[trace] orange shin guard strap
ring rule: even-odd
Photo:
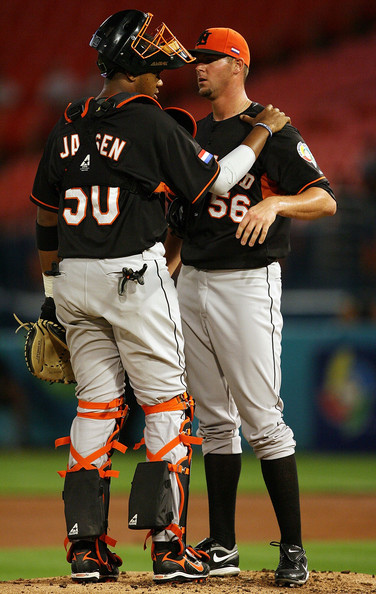
[[[129,411],[129,407],[124,404],[124,398],[120,397],[109,402],[101,403],[89,402],[82,400],[78,400],[78,406],[82,408],[95,411],[100,409],[101,412],[76,413],[78,417],[97,419],[104,419],[114,418],[118,419],[114,430],[108,439],[106,445],[91,454],[85,458],[79,454],[72,445],[70,437],[65,437],[55,440],[55,447],[70,444],[70,452],[72,456],[77,462],[72,468],[67,467],[66,471],[58,471],[59,475],[64,478],[67,472],[74,472],[84,468],[90,470],[97,467],[91,463],[95,460],[107,454],[108,458],[105,462],[98,470],[101,477],[119,477],[119,471],[111,470],[111,463],[110,458],[111,454],[111,450],[115,449],[123,453],[128,449],[116,439],[120,432]],[[117,408],[118,410],[110,412],[102,412],[112,408]]]
[[[175,447],[181,442],[180,435],[179,433],[179,435],[169,442],[155,454],[152,454],[147,448],[147,457],[149,461],[160,461],[162,460],[164,455],[165,455]]]
[[[188,396],[185,392],[184,394],[176,396],[169,400],[155,405],[149,406],[142,406],[143,412],[144,410],[145,415],[152,414],[169,411],[185,410],[187,408],[186,401]]]
[[[136,450],[140,449],[141,446],[145,444],[145,441],[144,436],[139,442],[134,445],[133,449]]]
[[[100,419],[110,419],[123,418],[127,415],[128,411],[128,406],[121,406],[125,403],[123,397],[120,397],[109,402],[101,403],[97,403],[80,400],[78,402],[78,407],[81,408],[86,409],[93,412],[77,412],[77,417],[83,418]],[[118,410],[106,412],[106,410],[115,408]],[[99,412],[94,412],[96,411],[101,411]]]
[[[114,547],[116,546],[117,542],[116,540],[106,534],[101,535],[99,538],[108,545]]]
[[[183,536],[185,532],[185,529],[183,529],[176,524],[170,524],[164,528],[164,530],[168,530],[172,532],[177,538],[179,542],[180,547],[180,551],[179,554],[182,554],[184,550],[183,540]],[[148,539],[154,534],[155,534],[155,530],[151,529],[147,534],[144,541],[144,550],[146,550],[147,546],[146,544]],[[153,553],[153,546],[152,548],[152,555]]]
[[[94,452],[89,456],[85,458],[80,455],[71,443],[70,437],[66,437],[55,440],[55,447],[70,444],[70,452],[72,456],[77,462],[72,468],[67,467],[66,471],[58,471],[58,474],[63,478],[65,477],[67,472],[74,472],[84,468],[87,470],[91,470],[97,468],[91,463],[114,448],[124,454],[128,448],[125,445],[113,440],[108,442],[104,447]],[[109,459],[97,470],[102,478],[112,477],[117,478],[119,475],[119,471],[111,470],[111,468],[105,469],[112,464]]]

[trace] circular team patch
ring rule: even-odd
[[[297,146],[297,149],[299,156],[309,163],[312,163],[317,169],[317,164],[315,159],[309,148],[306,143],[300,142],[299,142]]]

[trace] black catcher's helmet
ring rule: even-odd
[[[106,19],[100,26],[91,39],[90,46],[97,50],[99,55],[97,62],[103,76],[110,77],[117,69],[136,75],[152,72],[156,73],[166,69],[175,69],[195,60],[171,32],[163,22],[152,34],[148,30],[153,14],[135,10],[125,10],[116,13]]]

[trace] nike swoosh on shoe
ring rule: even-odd
[[[214,552],[213,557],[213,561],[216,563],[222,562],[227,560],[230,559],[236,555],[235,551],[231,553],[226,555],[220,556],[218,556],[216,552]]]

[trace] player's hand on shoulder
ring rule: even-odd
[[[287,123],[291,123],[291,119],[282,111],[270,104],[268,104],[257,116],[253,118],[245,114],[241,115],[241,119],[246,122],[253,126],[257,123],[264,123],[271,129],[273,133],[280,131]]]

